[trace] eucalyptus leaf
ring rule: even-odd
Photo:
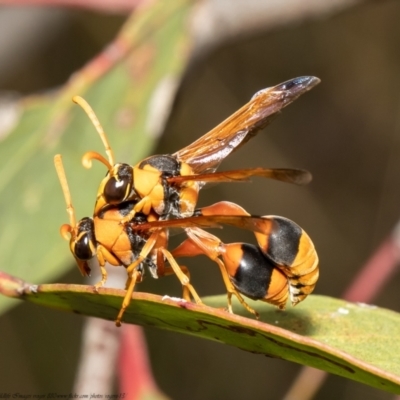
[[[198,305],[182,300],[145,293],[134,293],[132,302],[125,312],[123,322],[168,330],[200,337],[231,345],[250,352],[287,360],[321,369],[387,391],[400,394],[400,342],[396,339],[400,337],[400,315],[392,311],[362,304],[357,304],[322,296],[311,295],[303,302],[294,308],[282,311],[266,303],[249,301],[250,305],[260,313],[260,320],[249,318],[244,309],[238,304],[234,305],[235,316],[224,310],[227,303],[226,296],[211,297],[203,299],[206,305]],[[56,284],[32,285],[3,273],[0,273],[0,294],[32,302],[45,306],[79,314],[114,320],[121,306],[125,291],[118,289],[100,288],[97,294],[92,286]]]

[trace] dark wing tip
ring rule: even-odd
[[[309,171],[300,169],[273,169],[273,177],[278,180],[289,183],[300,185],[305,185],[311,182],[312,178],[312,174]]]
[[[305,170],[298,170],[298,174],[295,179],[294,182],[296,184],[301,185],[305,185],[311,182],[312,180],[312,175],[309,171]]]
[[[260,96],[262,96],[270,102],[272,98],[276,104],[279,104],[279,110],[275,110],[274,112],[276,112],[283,108],[314,87],[322,81],[319,78],[311,76],[303,76],[288,80],[275,86],[260,90],[252,97],[252,100]],[[282,102],[276,102],[278,98]],[[274,114],[271,111],[269,114]]]
[[[322,81],[319,78],[311,76],[301,76],[303,77],[298,77],[284,82],[272,88],[277,91],[288,91],[292,94],[299,95],[311,89]]]

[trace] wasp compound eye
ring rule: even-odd
[[[108,204],[117,204],[127,199],[130,195],[131,190],[133,190],[133,171],[131,166],[127,164],[117,164],[114,168],[114,173],[108,180],[104,187],[104,196]]]
[[[89,260],[95,256],[95,248],[92,243],[91,241],[90,234],[86,233],[84,233],[75,243],[73,250],[74,253],[77,258],[81,260]]]
[[[118,180],[114,177],[111,177],[107,182],[104,188],[104,195],[108,204],[116,204],[124,201],[127,195],[127,189],[129,185],[128,179]]]
[[[81,220],[78,225],[76,238],[71,243],[71,251],[78,259],[83,260],[89,260],[95,256],[96,252],[96,240],[94,232],[94,224],[91,218],[86,217]]]

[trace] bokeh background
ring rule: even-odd
[[[165,132],[154,153],[173,152],[196,139],[244,104],[258,90],[300,75],[316,75],[323,82],[292,105],[262,133],[224,161],[220,170],[254,167],[295,167],[308,169],[314,174],[313,182],[305,188],[255,179],[249,184],[222,184],[201,192],[200,206],[226,199],[240,204],[253,214],[273,214],[288,217],[303,227],[313,239],[321,259],[321,276],[316,290],[318,294],[339,297],[378,246],[396,227],[400,214],[400,3],[395,1],[369,2],[332,16],[267,30],[224,41],[195,59],[186,73]],[[0,11],[0,84],[3,96],[24,95],[52,90],[63,84],[73,72],[94,56],[114,37],[125,20],[124,16],[61,8],[3,7]],[[173,399],[281,399],[299,370],[300,366],[284,361],[258,356],[215,343],[173,333],[148,329],[146,333],[153,371],[160,388]],[[0,376],[0,392],[41,393],[53,392],[70,393],[79,358],[82,318],[36,307],[30,304],[22,304],[0,317],[0,352],[3,363]],[[394,399],[392,395],[331,375],[315,399]],[[190,260],[193,281],[200,296],[224,293],[224,287],[217,267],[204,259]],[[373,303],[400,312],[399,274],[395,274]],[[180,289],[174,277],[157,281],[146,279],[139,290],[180,295]],[[246,233],[226,230],[220,234],[225,241],[245,240]],[[59,278],[61,282],[82,282],[77,269],[71,267],[71,272]]]

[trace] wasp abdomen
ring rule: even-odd
[[[284,274],[277,269],[271,260],[269,260],[258,246],[245,243],[235,243],[224,245],[222,257],[228,273],[235,288],[241,293],[255,300],[263,300],[279,306],[280,308],[284,308],[288,297],[288,282]]]
[[[290,266],[295,260],[299,250],[299,246],[303,231],[300,227],[291,220],[281,217],[273,217],[274,226],[269,236],[255,233],[260,246],[268,257],[276,263],[283,265]]]
[[[304,230],[291,220],[281,217],[273,217],[274,224],[270,232],[265,234],[256,233],[257,240],[261,248],[264,252],[289,279],[291,302],[294,305],[305,299],[314,289],[319,276],[318,257],[313,244],[310,238]]]

